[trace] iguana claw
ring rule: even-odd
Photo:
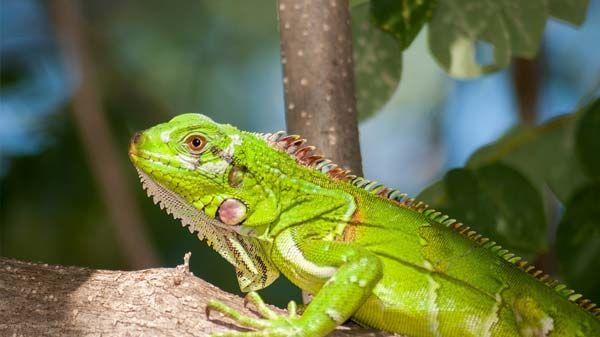
[[[210,300],[207,305],[206,310],[207,319],[209,319],[210,312],[214,310],[219,312],[245,327],[256,329],[259,331],[239,332],[225,332],[212,335],[214,337],[247,337],[262,336],[266,337],[293,336],[304,336],[302,329],[299,325],[298,319],[300,318],[297,314],[297,306],[294,301],[290,301],[288,305],[288,315],[279,315],[271,309],[268,306],[256,292],[249,292],[244,299],[244,308],[248,303],[252,303],[262,318],[254,318],[241,313],[237,310],[217,300]]]

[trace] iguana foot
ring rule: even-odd
[[[262,318],[251,317],[241,313],[240,312],[217,300],[209,300],[205,311],[208,319],[211,311],[217,311],[230,318],[243,326],[255,329],[258,331],[240,332],[225,332],[212,335],[214,337],[280,337],[295,336],[299,337],[307,335],[305,330],[301,325],[299,321],[300,317],[297,314],[297,306],[294,301],[290,301],[288,305],[288,315],[279,315],[267,306],[258,293],[254,292],[249,292],[246,296],[244,302],[244,306],[251,302],[254,305]]]

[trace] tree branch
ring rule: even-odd
[[[154,336],[164,335],[173,336],[208,336],[213,333],[230,329],[244,331],[230,320],[217,313],[211,313],[211,318],[207,320],[205,312],[206,304],[209,299],[218,299],[250,315],[255,315],[252,311],[245,309],[241,298],[223,291],[191,274],[188,269],[189,255],[186,254],[185,264],[174,268],[163,268],[134,271],[119,271],[95,270],[77,267],[50,266],[46,264],[29,263],[0,257],[0,336],[139,336],[143,335]],[[386,337],[392,334],[368,330],[352,324],[338,329],[332,336]],[[281,314],[286,311],[272,307]]]
[[[278,10],[281,50],[281,60],[283,67],[287,125],[289,133],[297,133],[305,137],[324,154],[343,167],[351,169],[357,176],[362,174],[353,71],[351,26],[348,0],[278,0]]]

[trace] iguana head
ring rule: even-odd
[[[148,194],[160,205],[202,239],[206,239],[211,246],[236,267],[241,290],[253,290],[262,288],[272,282],[278,275],[277,269],[273,267],[264,251],[270,242],[259,242],[258,236],[267,229],[269,224],[264,215],[275,209],[276,205],[260,193],[260,186],[235,159],[243,157],[242,144],[246,135],[232,126],[216,123],[206,116],[195,114],[185,114],[175,117],[170,121],[135,134],[130,142],[129,155]]]

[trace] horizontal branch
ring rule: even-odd
[[[225,292],[193,275],[188,268],[189,255],[186,255],[185,263],[175,268],[161,268],[136,271],[119,271],[97,270],[75,267],[52,266],[45,264],[31,263],[0,257],[0,336],[139,336],[144,335],[161,336],[208,336],[213,333],[230,329],[244,331],[231,320],[213,312],[208,320],[205,311],[207,300],[217,299],[250,315],[256,315],[250,308],[245,310],[242,298]],[[393,335],[358,327],[352,323],[339,328],[331,336],[387,337]],[[272,308],[278,312],[285,313],[284,309]]]

